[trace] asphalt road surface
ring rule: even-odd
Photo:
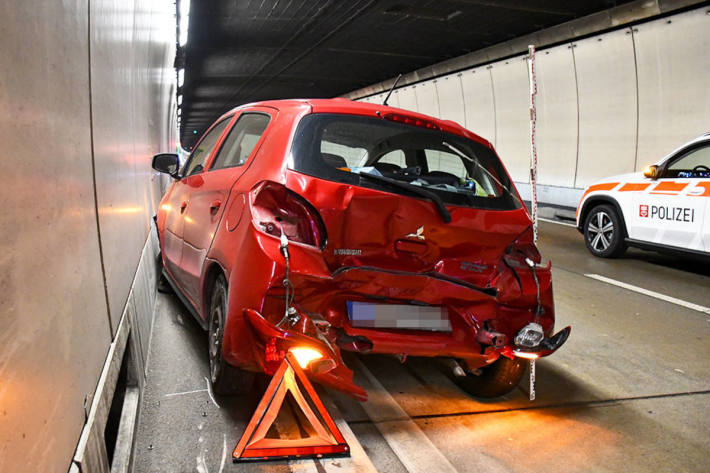
[[[159,293],[149,357],[147,379],[136,438],[135,472],[366,472],[370,471],[423,473],[446,472],[710,472],[710,346],[710,263],[629,249],[624,258],[609,261],[590,256],[577,229],[565,225],[541,222],[540,243],[543,258],[552,260],[558,328],[573,325],[570,340],[555,355],[537,362],[537,400],[530,402],[526,377],[515,392],[495,400],[474,399],[454,385],[436,360],[410,357],[404,364],[389,356],[346,356],[346,361],[356,372],[356,381],[368,391],[371,400],[363,404],[337,393],[321,389],[327,405],[343,430],[354,454],[350,458],[231,464],[231,454],[265,389],[265,379],[248,395],[226,398],[214,397],[207,387],[208,365],[205,335],[176,297]],[[294,415],[286,408],[276,423],[276,436],[289,437],[300,429]]]

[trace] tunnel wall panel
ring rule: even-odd
[[[165,126],[157,126],[168,123],[169,104],[164,101],[171,96],[170,85],[174,80],[174,70],[168,67],[156,67],[170,64],[171,44],[174,26],[159,20],[165,12],[153,12],[149,3],[136,2],[136,10],[132,11],[124,1],[92,1],[91,17],[92,63],[92,102],[98,209],[109,303],[114,329],[126,303],[130,287],[148,231],[150,219],[154,213],[161,194],[159,178],[150,168],[150,157],[158,152],[174,150],[175,146],[165,134]]]
[[[175,40],[174,5],[155,2],[151,5],[95,2],[7,2],[0,5],[0,29],[4,43],[0,51],[0,137],[5,147],[5,163],[9,177],[3,189],[3,206],[0,212],[2,282],[0,290],[0,471],[66,472],[70,467],[89,409],[108,394],[96,391],[115,329],[126,307],[131,286],[137,331],[149,341],[155,273],[148,262],[135,274],[148,237],[150,218],[166,181],[150,173],[151,153],[175,150],[175,105],[169,90],[175,79],[172,67]],[[103,443],[103,424],[97,430]],[[102,249],[106,271],[102,269]]]
[[[463,72],[460,78],[462,87],[465,122],[464,126],[470,130],[485,138],[495,145],[496,139],[495,102],[494,102],[492,78],[489,69],[485,67],[482,67]]]
[[[529,182],[530,149],[529,134],[529,89],[527,63],[520,57],[510,60],[494,63],[490,69],[493,83],[493,90],[495,106],[496,140],[497,150],[512,179],[517,182]]]
[[[414,87],[405,87],[398,90],[399,108],[412,111],[418,111],[417,100]]]
[[[436,117],[439,117],[439,108],[436,87],[435,83],[436,79],[433,81],[428,81],[417,85],[414,89],[416,95],[417,111],[421,113]]]
[[[0,307],[0,472],[67,472],[85,418],[84,402],[91,399],[111,338],[102,281],[93,193],[88,83],[87,4],[64,5],[57,2],[3,2],[0,6],[0,28],[3,44],[0,50],[0,136],[4,147],[5,180],[0,211]],[[27,31],[39,32],[28,42]]]
[[[543,185],[565,186],[574,181],[577,161],[578,123],[577,93],[574,62],[571,48],[567,44],[536,53],[536,72],[538,91],[536,98],[537,106],[537,128],[538,182]]]
[[[399,91],[395,89],[392,93],[388,102],[390,106],[401,108],[400,106]]]
[[[465,111],[463,101],[463,97],[460,74],[452,74],[441,78],[436,83],[437,95],[439,103],[440,118],[454,121],[465,127]]]
[[[710,19],[705,8],[677,16],[670,20],[666,18],[636,26],[634,34],[638,72],[639,112],[638,151],[636,162],[637,170],[654,163],[684,143],[710,130],[710,33]]]
[[[637,124],[637,105],[636,76],[633,43],[633,39],[629,29],[624,29],[576,42],[574,51],[577,76],[579,111],[579,148],[577,176],[573,187],[583,188],[602,178],[613,175],[632,172],[634,168]]]

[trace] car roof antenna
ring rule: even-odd
[[[395,80],[392,86],[384,100],[382,104],[383,105],[387,106],[388,105],[388,101],[391,95],[402,76],[402,74],[399,74]]]

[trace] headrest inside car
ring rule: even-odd
[[[392,173],[398,171],[402,169],[401,167],[395,164],[391,163],[378,162],[373,165],[378,171],[386,173]]]
[[[330,166],[335,168],[348,167],[347,163],[343,157],[336,155],[328,153],[321,153],[321,157],[325,163],[326,163]]]

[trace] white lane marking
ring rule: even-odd
[[[548,223],[552,223],[556,224],[570,227],[577,228],[576,224],[573,224],[554,220],[540,217],[538,217],[538,221],[543,221]]]
[[[350,457],[322,458],[315,460],[311,459],[289,460],[288,465],[292,473],[378,473],[374,466],[356,437],[342,416],[338,408],[324,389],[317,387],[317,393],[339,429],[349,447]],[[299,423],[291,409],[286,406],[282,405],[279,415],[274,421],[273,426],[281,438],[289,438],[288,435]]]
[[[321,460],[325,467],[326,472],[349,471],[348,468],[341,467],[352,462],[352,466],[351,470],[357,473],[377,473],[377,470],[372,462],[365,452],[362,446],[355,435],[352,431],[335,404],[329,396],[321,396],[321,398],[348,445],[350,450],[350,458]]]
[[[364,386],[368,394],[368,401],[362,404],[365,411],[390,447],[405,467],[411,473],[457,473],[456,469],[401,407],[360,360],[356,359],[354,364],[358,371],[366,377],[369,386]]]
[[[218,473],[222,473],[224,468],[227,454],[227,449],[226,434],[223,434],[223,447],[222,454],[219,471]]]
[[[662,294],[619,281],[595,274],[583,274],[587,277],[590,278],[613,285],[651,297],[675,304],[683,307],[710,315],[710,308]]]
[[[171,397],[184,395],[202,392],[206,392],[209,390],[205,389],[200,389],[196,390],[181,392],[177,392],[164,395],[164,397]]]
[[[217,408],[221,408],[221,407],[217,402],[214,397],[211,388],[211,384],[208,378],[204,376],[205,382],[206,380],[207,390],[208,394],[211,400]]]

